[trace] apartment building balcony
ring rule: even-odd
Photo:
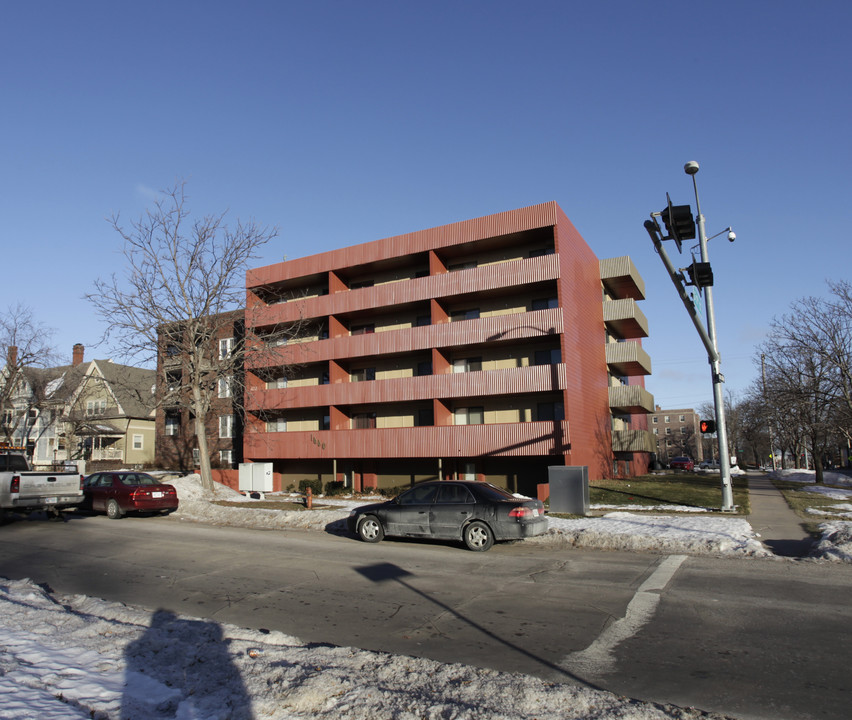
[[[639,307],[636,301],[631,298],[617,300],[605,301],[603,305],[603,317],[606,324],[614,333],[623,338],[633,338],[648,337],[649,333],[648,320]]]
[[[448,272],[363,288],[343,290],[315,297],[295,298],[286,302],[266,305],[258,304],[248,309],[246,315],[247,323],[256,328],[272,326],[281,323],[294,323],[306,318],[316,318],[370,311],[374,309],[408,305],[475,293],[506,293],[512,288],[553,280],[559,277],[558,259],[555,254],[540,257],[514,260],[492,265]]]
[[[266,352],[251,353],[246,360],[246,367],[251,370],[290,364],[300,364],[430,350],[529,339],[561,334],[563,327],[562,309],[553,308],[505,315],[501,315],[358,335],[348,335],[301,343],[294,343]]]
[[[396,403],[406,403],[434,399],[481,397],[560,391],[566,387],[566,373],[564,364],[553,364],[509,369],[422,376],[360,382],[349,382],[278,389],[251,389],[246,396],[247,410],[252,411],[345,405]]]
[[[267,432],[247,433],[244,438],[245,455],[257,461],[285,458],[312,459],[403,458],[445,458],[495,456],[561,455],[570,448],[568,421],[537,421],[533,422],[484,425],[438,426],[359,430]]]
[[[612,446],[614,452],[644,452],[651,453],[656,452],[656,445],[654,437],[650,431],[644,430],[621,430],[612,432]]]
[[[652,371],[650,357],[637,341],[624,341],[626,342],[610,343],[606,344],[606,362],[612,374],[623,376],[650,375]]]
[[[604,259],[600,260],[600,271],[602,284],[614,298],[631,298],[635,300],[645,299],[645,284],[629,255],[621,257]]]
[[[650,413],[654,411],[654,396],[643,387],[636,385],[625,386],[609,387],[609,406],[611,410],[629,414]]]

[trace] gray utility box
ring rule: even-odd
[[[548,466],[550,512],[555,512],[579,515],[587,515],[589,508],[589,493],[588,466]]]
[[[240,463],[239,468],[239,490],[243,492],[273,492],[273,463]]]

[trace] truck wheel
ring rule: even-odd
[[[123,514],[119,505],[114,499],[110,499],[107,504],[106,509],[107,516],[111,519],[120,519]]]

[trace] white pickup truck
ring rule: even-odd
[[[84,477],[76,471],[52,472],[41,472],[31,471],[22,448],[0,446],[0,524],[7,512],[27,513],[44,510],[55,517],[60,517],[62,510],[77,506],[83,499],[82,482]]]

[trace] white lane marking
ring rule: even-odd
[[[589,678],[598,677],[611,671],[616,661],[614,650],[621,642],[634,636],[652,618],[660,599],[659,591],[664,589],[680,566],[686,559],[687,555],[674,555],[666,557],[652,574],[639,588],[627,607],[625,616],[610,624],[587,649],[569,654],[560,664],[574,674]]]

